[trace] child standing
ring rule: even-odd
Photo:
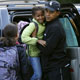
[[[34,21],[29,24],[30,25],[26,27],[23,32],[21,36],[22,42],[28,44],[29,46],[29,59],[31,63],[34,73],[32,77],[31,76],[31,80],[41,80],[42,74],[40,60],[40,53],[39,55],[40,52],[38,48],[37,47],[37,43],[38,43],[44,46],[46,45],[46,42],[42,40],[40,39],[42,39],[45,28],[44,19],[44,9],[43,8],[38,6],[39,7],[33,7],[32,12],[33,20],[31,21]],[[38,24],[38,31],[36,35],[36,28],[34,23],[33,22],[35,22]]]
[[[4,79],[9,80],[27,80],[28,70],[29,69],[28,66],[26,55],[26,53],[23,47],[18,45],[19,46],[16,46],[16,42],[18,39],[18,29],[16,25],[12,24],[8,24],[8,26],[7,24],[3,30],[3,37],[0,38],[0,80],[6,80]]]

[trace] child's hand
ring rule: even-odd
[[[45,47],[46,45],[46,41],[42,40],[38,40],[38,43]]]

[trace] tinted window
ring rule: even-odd
[[[78,44],[77,40],[76,35],[72,26],[69,20],[67,19],[69,18],[60,18],[60,20],[62,24],[65,31],[66,35],[67,46],[78,46]]]

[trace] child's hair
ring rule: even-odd
[[[35,16],[36,15],[36,11],[41,10],[44,15],[44,8],[40,6],[35,6],[37,7],[33,7],[32,10],[32,15]]]
[[[15,39],[18,33],[18,30],[17,25],[10,23],[12,24],[7,24],[3,30],[3,36],[0,40],[1,41],[2,41],[4,46],[12,46],[16,45],[16,40]]]

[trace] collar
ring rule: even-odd
[[[46,22],[46,24],[50,24],[59,20],[58,16],[57,18],[54,19],[48,22]]]

